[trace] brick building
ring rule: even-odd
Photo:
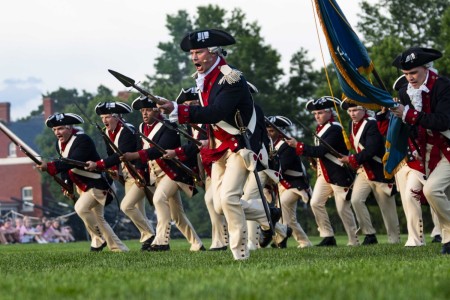
[[[43,210],[36,208],[40,206],[45,206],[44,199],[51,196],[41,184],[41,173],[35,169],[35,163],[29,158],[7,137],[3,131],[0,132],[0,216],[12,210],[25,215],[39,217],[43,215]],[[26,120],[21,121],[11,122],[10,115],[10,103],[0,103],[0,127],[7,132],[23,145],[26,150],[39,158],[39,154],[38,148],[35,142],[36,137],[43,131],[45,127],[44,120],[53,113],[53,101],[49,98],[43,98],[44,113],[38,116],[34,116]],[[26,205],[26,202],[35,204],[36,207]]]

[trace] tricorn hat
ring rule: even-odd
[[[192,87],[187,89],[182,89],[179,94],[175,101],[179,104],[181,104],[185,102],[186,101],[199,100],[199,95],[197,91],[196,87]]]
[[[288,127],[293,125],[293,124],[289,118],[282,116],[270,116],[266,118],[273,124],[278,127]],[[270,123],[265,124],[269,127],[270,125]]]
[[[394,83],[393,85],[393,89],[396,91],[398,91],[404,86],[408,84],[408,82],[405,75],[401,75]]]
[[[187,33],[183,38],[180,44],[181,49],[186,52],[188,52],[193,49],[199,49],[217,46],[224,46],[231,45],[237,42],[235,40],[230,34],[222,30],[216,29],[207,29],[203,30],[200,30]]]
[[[52,128],[58,126],[71,125],[80,124],[84,123],[84,121],[79,115],[71,113],[56,113],[54,114],[49,116],[45,122],[46,126]]]
[[[320,98],[315,100],[311,100],[306,103],[306,109],[310,111],[327,109],[330,108],[334,108],[336,102],[336,106],[340,106],[341,101],[338,99],[334,97],[328,96],[324,96]]]
[[[95,110],[95,111],[97,115],[108,114],[124,114],[129,113],[133,110],[131,108],[128,104],[121,102],[101,102],[96,105]]]
[[[145,96],[141,96],[137,98],[132,102],[131,107],[135,110],[139,110],[143,108],[154,108],[156,107],[156,103],[149,99],[149,98]]]
[[[349,100],[347,97],[343,99],[340,105],[340,106],[343,110],[347,110],[351,107],[357,107],[361,109],[367,109],[364,106],[360,105]]]
[[[422,66],[441,57],[442,57],[442,53],[437,50],[429,48],[423,48],[415,46],[408,49],[394,59],[392,65],[400,69],[405,70],[409,70],[416,67]]]

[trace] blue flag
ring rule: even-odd
[[[374,66],[365,48],[352,28],[335,0],[315,0],[316,9],[326,40],[335,70],[337,74],[340,85],[344,93],[350,100],[366,107],[381,106],[390,108],[396,105],[388,91],[375,86],[368,80],[367,76],[374,70]],[[385,176],[392,177],[393,172],[406,154],[407,135],[396,135],[405,132],[404,125],[399,118],[393,117],[390,122],[386,145],[387,149],[386,154],[383,160],[385,163]]]

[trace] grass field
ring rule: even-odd
[[[128,253],[113,253],[106,251],[99,253],[88,253],[89,246],[87,242],[42,245],[38,244],[0,246],[0,299],[150,299],[450,299],[450,256],[439,255],[441,245],[428,243],[424,248],[406,248],[401,245],[387,245],[386,237],[378,236],[380,244],[372,246],[346,247],[346,237],[338,237],[338,247],[297,249],[291,239],[288,244],[288,249],[265,249],[251,252],[250,260],[242,262],[233,261],[231,252],[189,252],[189,244],[184,240],[171,240],[171,252],[159,253],[141,253],[138,241],[125,241],[132,251]],[[319,237],[312,237],[313,244],[319,242]]]

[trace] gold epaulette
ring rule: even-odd
[[[242,72],[236,69],[232,69],[230,66],[226,65],[223,65],[219,67],[221,72],[223,75],[218,84],[222,84],[226,81],[229,84],[233,84],[240,81],[242,73]]]

